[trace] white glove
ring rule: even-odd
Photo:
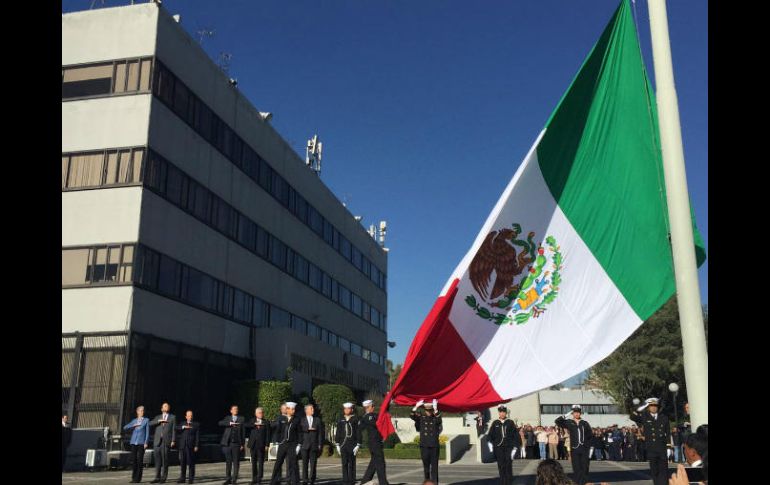
[[[438,411],[437,407],[438,401],[438,400],[434,398],[432,401],[434,412],[437,413]]]
[[[412,411],[416,411],[418,408],[424,404],[424,400],[419,400],[412,409]]]
[[[493,444],[491,442],[487,442],[488,446],[490,452],[493,452]]]
[[[357,456],[357,453],[360,447],[360,445],[356,445],[353,450],[354,457],[356,454]]]
[[[591,456],[592,457],[594,453],[594,447],[590,447],[589,456],[589,461]]]
[[[302,445],[297,445],[296,450],[296,454],[299,454],[301,446]]]
[[[341,453],[340,446],[338,445],[336,445],[336,449],[338,454],[341,455]]]
[[[572,412],[570,412],[564,415],[565,420],[566,419],[573,419],[573,417]]]
[[[512,452],[511,453],[511,458],[513,461],[514,457],[514,456],[516,452],[516,448],[513,448]]]
[[[638,412],[641,412],[645,410],[648,406],[647,402],[637,409]]]

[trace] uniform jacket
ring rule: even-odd
[[[336,445],[339,445],[342,450],[350,451],[359,444],[360,435],[358,430],[359,426],[359,421],[354,415],[348,421],[344,417],[338,421],[334,440]]]
[[[570,448],[574,450],[579,448],[583,449],[588,447],[592,436],[592,431],[588,422],[581,419],[576,423],[574,419],[566,419],[560,415],[555,421],[555,424],[560,427],[568,430],[570,439]]]
[[[670,424],[667,416],[661,413],[657,413],[657,417],[655,419],[647,409],[641,413],[633,412],[629,418],[643,428],[643,432],[647,452],[659,452],[666,453],[667,446],[670,442]]]
[[[368,430],[368,447],[371,449],[382,449],[383,445],[383,439],[376,425],[378,417],[377,413],[367,413],[360,419],[358,431],[359,435],[358,441],[363,442],[363,432]]]
[[[442,419],[440,413],[437,413],[431,416],[429,415],[421,415],[417,413],[411,413],[411,419],[415,421],[416,430],[420,433],[420,447],[431,448],[439,447],[439,436],[443,430]]]
[[[520,448],[521,446],[520,436],[514,422],[510,419],[506,419],[502,423],[499,419],[495,419],[490,425],[490,428],[488,433],[490,441],[495,447],[505,447],[509,448],[514,447]]]

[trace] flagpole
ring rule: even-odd
[[[660,133],[670,226],[671,239],[684,358],[684,367],[692,428],[708,423],[708,377],[707,370],[708,360],[700,296],[690,208],[685,170],[677,96],[675,89],[665,0],[648,0]]]

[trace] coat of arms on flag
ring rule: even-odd
[[[518,238],[522,231],[520,224],[514,222],[510,228],[489,232],[469,266],[469,277],[476,295],[471,294],[466,296],[465,301],[467,305],[475,310],[477,316],[498,325],[511,324],[523,324],[531,318],[538,318],[546,309],[547,305],[556,299],[561,281],[562,255],[554,237],[549,235],[545,240],[546,246],[536,244],[533,239],[536,235],[534,231],[529,232],[525,241]]]

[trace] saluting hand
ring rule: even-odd
[[[171,449],[172,448],[175,446],[175,442],[172,441],[170,445]]]

